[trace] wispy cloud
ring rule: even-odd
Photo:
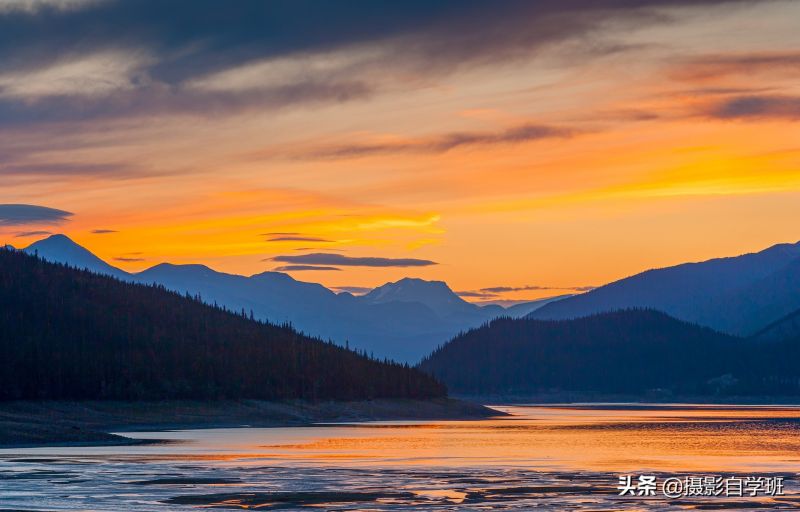
[[[499,286],[482,288],[478,290],[469,290],[456,292],[459,296],[469,298],[476,298],[489,299],[498,297],[503,294],[524,291],[562,291],[583,292],[590,291],[596,287],[592,286],[557,287],[553,286],[533,285],[524,285],[522,286]]]
[[[710,79],[718,79],[733,75],[742,75],[749,76],[762,73],[790,73],[794,75],[800,74],[800,52],[758,52],[756,53],[744,53],[709,55],[693,58],[676,65],[671,72],[672,77],[680,80],[695,81]]]
[[[118,233],[118,231],[117,230],[107,229],[95,229],[90,232],[93,234],[109,234]]]
[[[268,239],[269,242],[284,242],[291,241],[312,242],[329,243],[334,241],[318,237],[300,236],[295,236],[281,236],[273,237]]]
[[[688,7],[727,3],[733,0],[635,0],[509,1],[491,5],[460,1],[428,2],[316,2],[311,10],[305,2],[270,2],[242,0],[224,13],[224,22],[218,22],[219,4],[211,0],[173,1],[7,0],[0,5],[0,98],[0,122],[4,124],[106,118],[119,118],[175,112],[202,115],[228,114],[255,108],[272,109],[319,103],[339,103],[368,97],[398,84],[409,85],[409,77],[440,76],[466,69],[524,59],[565,40],[578,41],[585,56],[595,56],[598,47],[618,49],[626,45],[607,41],[608,25],[664,23],[663,7]],[[419,88],[430,84],[418,79]]]
[[[288,265],[284,266],[279,266],[272,270],[282,272],[299,271],[340,271],[341,269],[336,267],[328,266],[301,265],[300,265]]]
[[[530,142],[543,139],[562,138],[569,138],[579,132],[570,128],[528,123],[496,132],[456,132],[428,137],[394,142],[351,144],[339,145],[316,148],[302,152],[296,156],[300,158],[320,159],[341,158],[355,158],[376,155],[400,153],[441,153],[460,148],[497,144],[516,144]]]
[[[763,120],[773,119],[784,120],[800,120],[800,96],[786,96],[768,95],[754,96],[740,96],[716,102],[703,109],[706,116],[718,119],[737,119],[744,120],[748,119]]]
[[[43,236],[50,235],[53,233],[49,231],[38,230],[36,231],[27,231],[18,233],[13,236],[18,237],[26,237]]]
[[[135,257],[119,256],[121,257],[115,257],[114,260],[120,262],[141,262],[146,261],[145,258]]]
[[[271,258],[271,260],[285,263],[305,265],[351,266],[364,267],[415,267],[435,265],[438,263],[429,260],[409,258],[356,257],[351,257],[339,254],[316,253],[301,255],[282,255]]]
[[[67,211],[42,206],[25,204],[0,204],[0,226],[10,226],[34,224],[57,224],[67,220],[74,214]]]

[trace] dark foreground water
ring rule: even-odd
[[[383,510],[414,509],[439,510],[664,510],[771,509],[800,510],[800,407],[638,406],[588,406],[497,406],[513,416],[479,421],[368,423],[288,428],[249,428],[127,433],[130,437],[173,440],[163,444],[127,447],[85,447],[0,450],[0,510],[163,510],[207,508],[273,510]],[[669,479],[682,483],[679,497],[665,497],[662,486]],[[633,490],[621,497],[621,477]]]

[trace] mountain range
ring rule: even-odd
[[[0,400],[166,400],[171,399],[360,400],[376,398],[424,398],[443,397],[447,391],[438,381],[404,364],[384,361],[303,335],[288,326],[261,322],[152,285],[137,284],[49,262],[15,251],[0,249]]]
[[[109,264],[63,235],[53,235],[28,246],[24,251],[48,261],[60,263],[134,283],[159,284],[172,291],[197,297],[210,304],[216,304],[237,312],[253,313],[254,318],[277,323],[288,323],[302,332],[373,354],[403,362],[415,362],[457,333],[482,324],[498,316],[521,316],[547,302],[539,301],[514,306],[508,310],[496,305],[482,307],[464,301],[443,282],[408,278],[383,285],[362,296],[355,296],[346,292],[338,294],[319,284],[299,281],[282,272],[267,272],[246,276],[218,272],[206,266],[197,264],[177,265],[162,263],[138,273],[130,273]]]
[[[791,337],[800,329],[800,243],[776,245],[760,252],[651,270],[605,285],[583,294],[545,299],[504,308],[497,305],[481,306],[464,301],[443,282],[408,278],[380,286],[359,297],[343,291],[338,294],[319,284],[299,281],[284,273],[268,272],[247,276],[219,272],[202,265],[160,264],[138,273],[128,273],[109,264],[63,235],[54,235],[30,245],[25,251],[49,261],[62,263],[131,282],[162,285],[170,290],[200,298],[210,304],[217,304],[233,311],[251,313],[257,319],[290,324],[302,332],[374,354],[404,362],[416,362],[455,335],[500,317],[523,317],[541,320],[566,320],[632,308],[657,310],[683,321],[711,328],[729,335],[774,341]]]
[[[767,343],[761,340],[736,337],[675,319],[661,312],[643,309],[631,309],[587,316],[571,320],[497,319],[488,324],[460,335],[425,358],[418,367],[444,382],[452,393],[464,395],[494,395],[516,397],[547,395],[557,397],[577,393],[595,397],[613,395],[668,397],[715,396],[797,396],[800,392],[800,368],[795,364],[800,353],[800,337]]]
[[[664,312],[678,319],[713,328],[719,331],[738,336],[751,336],[773,323],[800,309],[800,243],[776,245],[760,252],[651,270],[599,287],[589,292],[545,305],[529,314],[530,319],[573,319],[604,312],[633,308],[650,308]]]

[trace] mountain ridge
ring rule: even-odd
[[[635,307],[656,309],[682,320],[701,324],[730,334],[746,336],[794,309],[800,308],[800,299],[792,283],[800,282],[800,242],[791,244],[778,244],[757,252],[648,270],[610,283],[583,294],[549,304],[531,313],[529,317],[535,319],[567,319]],[[769,289],[768,283],[789,283]],[[784,276],[783,271],[791,273]]]
[[[219,272],[204,265],[160,263],[137,273],[129,273],[108,264],[64,235],[55,235],[31,244],[26,250],[48,260],[90,270],[129,282],[149,284],[156,283],[176,292],[200,298],[210,304],[218,304],[234,311],[252,313],[255,318],[281,323],[290,323],[302,332],[400,361],[416,362],[443,341],[464,330],[506,313],[503,308],[481,307],[463,301],[443,282],[430,282],[413,278],[385,284],[370,297],[338,294],[320,284],[300,281],[285,273],[266,271],[248,276]],[[524,313],[525,307],[514,309]]]

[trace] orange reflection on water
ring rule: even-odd
[[[497,408],[512,415],[481,421],[447,421],[431,423],[374,423],[332,426],[306,429],[304,439],[266,444],[258,447],[287,458],[331,463],[413,465],[508,465],[573,470],[627,471],[636,469],[733,472],[795,470],[800,467],[800,409],[791,407],[669,406],[647,407],[610,406],[518,406]]]

